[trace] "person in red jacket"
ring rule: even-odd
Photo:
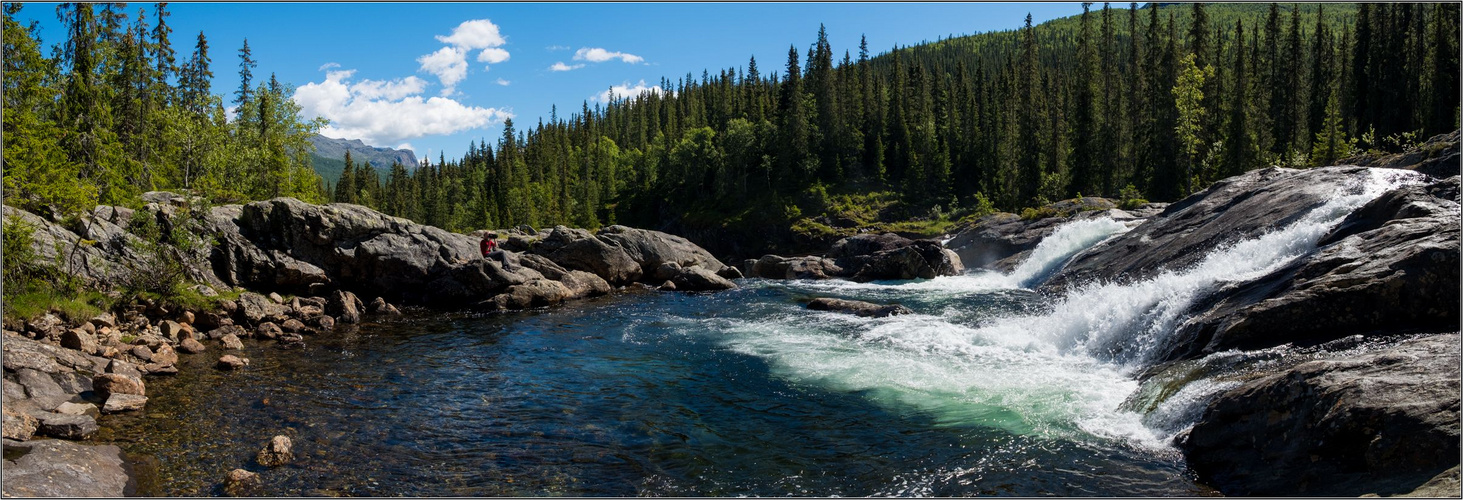
[[[497,234],[493,232],[486,232],[480,244],[480,250],[484,259],[495,259],[500,261],[504,270],[512,270],[512,267],[508,259],[505,251],[499,249],[496,240]]]

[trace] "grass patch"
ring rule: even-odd
[[[33,292],[11,295],[6,301],[4,315],[6,324],[21,323],[53,312],[61,316],[69,322],[76,323],[88,320],[109,310],[114,304],[114,300],[104,294],[93,291],[80,292],[72,296],[57,295],[50,292]]]

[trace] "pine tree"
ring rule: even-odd
[[[250,101],[250,97],[252,73],[257,64],[252,58],[252,53],[248,44],[247,38],[245,37],[242,48],[238,51],[240,60],[239,69],[240,87],[235,93],[235,100],[233,101],[236,106],[241,108]]]

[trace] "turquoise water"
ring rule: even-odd
[[[215,495],[224,472],[239,467],[260,471],[268,495],[718,495],[1191,495],[1204,493],[1185,473],[1180,456],[1139,424],[1139,416],[1117,408],[1136,387],[1116,366],[1011,344],[1008,339],[971,339],[970,326],[997,315],[1041,312],[1041,299],[1027,290],[984,287],[991,276],[969,276],[903,284],[743,281],[741,290],[715,294],[629,293],[542,311],[487,316],[427,314],[310,337],[303,348],[288,350],[266,343],[248,345],[249,369],[229,374],[206,367],[218,353],[185,359],[182,375],[149,382],[150,404],[145,414],[109,418],[116,437],[147,436],[144,440],[121,443],[143,466],[142,494]],[[802,303],[815,295],[902,302],[920,314],[878,320],[804,310]],[[252,464],[253,453],[275,433],[293,437],[298,461],[270,471]]]

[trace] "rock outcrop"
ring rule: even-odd
[[[825,256],[784,257],[768,254],[742,269],[747,276],[774,279],[814,279],[845,278],[855,281],[930,279],[938,276],[959,275],[964,269],[960,257],[934,240],[912,240],[892,233],[856,235],[837,241]]]
[[[807,304],[808,310],[828,311],[848,313],[863,317],[870,317],[881,318],[896,315],[914,313],[908,308],[899,304],[884,305],[861,301],[827,298],[816,298]]]
[[[1052,216],[1025,219],[1015,214],[1002,212],[981,217],[959,231],[946,243],[946,247],[955,252],[967,268],[986,269],[1005,273],[1012,270],[1045,238],[1055,232],[1059,227],[1072,221],[1107,217],[1133,227],[1166,208],[1168,204],[1150,203],[1130,211],[1113,208],[1111,203],[1079,204],[1071,200],[1066,200],[1060,206],[1084,209],[1073,212],[1051,210]],[[1100,198],[1083,198],[1082,200],[1107,200]]]
[[[75,498],[94,497],[123,498],[129,479],[119,447],[112,445],[86,445],[57,440],[43,440],[27,442],[12,441],[7,439],[4,443],[6,455],[21,454],[15,460],[6,459],[4,465],[4,481],[0,483],[0,493],[7,497],[42,497]]]
[[[1458,333],[1414,337],[1374,351],[1343,351],[1248,383],[1224,393],[1209,403],[1202,417],[1180,444],[1193,471],[1228,495],[1257,495],[1354,496],[1360,493],[1394,495],[1409,492],[1450,468],[1457,469],[1459,457],[1459,421],[1460,339]]]

